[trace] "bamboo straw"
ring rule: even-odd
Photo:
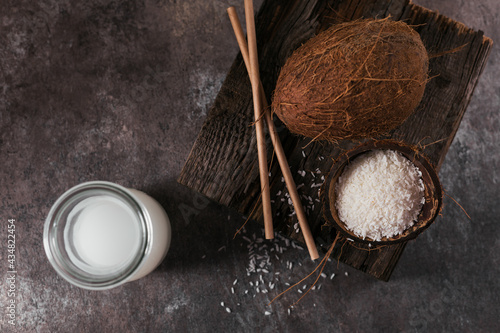
[[[264,133],[264,125],[262,119],[262,105],[260,100],[260,96],[259,81],[260,83],[255,26],[253,4],[253,0],[245,0],[245,11],[249,44],[250,76],[252,87],[254,111],[256,134],[258,150],[258,154],[262,199],[265,234],[266,239],[274,239],[274,234],[272,220],[271,200],[270,196],[269,175],[267,161],[267,156]]]
[[[310,255],[313,260],[319,258],[318,252],[308,224],[302,204],[292,175],[280,140],[270,113],[268,110],[268,106],[263,87],[259,80],[259,86],[261,101],[265,118],[280,167],[294,207]],[[234,7],[229,7],[227,10],[242,56],[248,72],[250,73],[250,63],[247,44],[243,30],[237,13]]]

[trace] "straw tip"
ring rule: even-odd
[[[274,236],[274,232],[272,231],[268,232],[265,232],[265,238],[269,240],[272,239],[276,238]]]

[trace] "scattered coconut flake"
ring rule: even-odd
[[[293,241],[279,233],[275,232],[275,238],[271,240],[266,240],[260,237],[255,233],[250,236],[246,235],[246,230],[242,229],[239,235],[247,242],[240,245],[247,249],[248,259],[246,273],[251,281],[243,281],[247,289],[234,287],[241,281],[236,277],[232,282],[232,287],[230,284],[231,293],[241,297],[248,295],[253,298],[260,296],[261,297],[266,297],[268,293],[272,293],[281,288],[282,284],[290,288],[294,263],[292,261],[279,258],[285,251],[291,248],[303,250],[303,247],[299,246]],[[303,285],[299,287],[300,293],[304,293],[308,285]],[[291,273],[281,272],[277,271],[281,267],[285,267]],[[300,226],[297,222],[293,224],[300,230]],[[318,290],[318,287],[314,286],[312,290]],[[222,302],[220,306],[227,307]],[[276,262],[281,263],[281,265],[276,265]],[[285,197],[289,193],[283,193]],[[301,266],[301,262],[296,263]]]

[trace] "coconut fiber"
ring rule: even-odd
[[[335,142],[342,139],[357,139],[377,136],[393,129],[401,124],[416,108],[422,97],[427,79],[428,63],[428,55],[418,33],[404,22],[383,19],[379,20],[361,20],[334,25],[306,42],[291,55],[281,70],[274,93],[272,106],[273,110],[285,124],[291,132],[315,139],[326,140]]]

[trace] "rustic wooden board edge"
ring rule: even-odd
[[[473,75],[475,79],[472,85],[467,86],[468,90],[465,95],[464,100],[467,102],[462,105],[462,109],[453,126],[453,131],[445,142],[442,148],[441,157],[435,166],[438,172],[443,163],[449,148],[451,145],[468,106],[470,102],[473,92],[484,69],[487,63],[488,58],[493,46],[493,40],[485,35],[481,30],[476,31],[463,23],[452,19],[438,12],[415,4],[410,0],[408,4],[412,13],[420,13],[420,15],[425,15],[432,18],[442,26],[446,26],[456,30],[459,35],[464,34],[471,34],[475,35],[473,43],[476,43],[478,52],[476,53],[474,64],[479,64],[472,66],[475,72]]]

